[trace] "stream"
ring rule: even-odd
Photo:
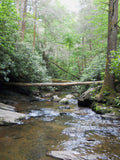
[[[41,102],[21,102],[16,105],[16,110],[19,112],[26,113],[28,114],[28,118],[17,125],[5,126],[0,126],[0,160],[54,160],[56,159],[46,156],[49,151],[70,150],[76,151],[80,153],[81,159],[88,160],[120,160],[120,120],[111,120],[103,119],[100,115],[93,112],[90,108],[86,108],[78,107],[77,105],[71,104],[67,107],[56,102],[46,101]]]

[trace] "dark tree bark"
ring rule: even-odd
[[[111,66],[112,52],[115,52],[117,49],[117,29],[118,13],[118,0],[109,0],[109,5],[108,22],[108,38],[107,53],[106,68],[105,72],[104,81],[101,91],[101,96],[105,90],[106,91],[112,93],[110,94],[115,93],[114,86],[114,76],[115,75],[111,74],[110,69]]]

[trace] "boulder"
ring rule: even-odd
[[[15,113],[15,108],[12,106],[7,105],[2,103],[0,103],[0,125],[16,124],[20,122],[19,120],[24,118],[28,116],[25,114],[20,113],[16,112]]]
[[[53,95],[53,93],[45,93],[47,94],[43,94],[42,97],[52,97]]]
[[[73,95],[69,94],[70,95],[66,95],[67,100],[68,99],[75,98]]]
[[[59,103],[62,104],[68,104],[69,102],[70,101],[66,98],[64,98],[60,100]]]
[[[55,158],[62,160],[80,160],[80,154],[78,152],[74,151],[70,151],[72,150],[68,151],[52,151],[48,153],[47,154],[47,155],[52,157]]]
[[[59,95],[54,95],[52,98],[53,101],[58,102],[62,99],[59,97],[57,96]]]
[[[0,109],[12,111],[15,111],[15,107],[9,105],[3,104],[5,103],[0,103]]]
[[[78,99],[78,106],[87,107],[91,106],[92,103],[91,98],[91,93],[93,92],[94,88],[91,88],[89,89],[81,95]]]

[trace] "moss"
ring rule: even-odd
[[[112,87],[108,85],[103,87],[102,88],[100,92],[100,94],[103,94],[101,95],[105,96],[112,95],[110,96],[115,97],[117,93],[116,92],[113,88],[110,88]]]
[[[113,109],[112,112],[113,113],[117,116],[120,116],[120,111],[117,109]]]
[[[114,102],[114,100],[117,96],[117,94],[115,90],[113,89],[109,90],[107,87],[106,90],[103,90],[101,89],[100,93],[95,96],[97,101],[99,102],[106,103],[109,105],[113,104]]]
[[[118,107],[116,107],[112,105],[108,105],[108,103],[101,103],[95,102],[92,104],[92,109],[97,113],[99,114],[103,114],[110,113],[116,116],[120,116],[120,106]]]
[[[100,114],[111,113],[112,110],[110,109],[112,108],[108,108],[105,104],[99,103],[94,103],[93,108],[92,108],[96,113]]]

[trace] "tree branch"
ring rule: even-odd
[[[79,80],[81,78],[71,73],[64,69],[60,66],[54,62],[49,60],[49,62],[55,65],[56,67],[69,74],[75,78]]]

